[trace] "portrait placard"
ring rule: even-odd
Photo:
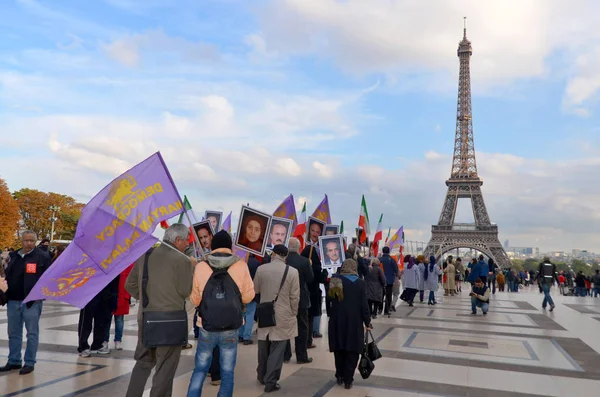
[[[237,232],[234,244],[246,250],[251,253],[264,257],[268,237],[267,233],[270,229],[273,216],[251,208],[247,206],[242,206]]]
[[[339,234],[340,225],[326,225],[324,235],[335,235]]]
[[[345,259],[345,255],[342,235],[331,235],[327,236],[319,236],[319,248],[321,257],[321,261],[323,269],[332,270],[334,273],[342,264]]]
[[[272,220],[268,235],[267,250],[272,249],[275,245],[282,244],[287,247],[290,237],[291,237],[293,221],[287,218],[273,217]]]
[[[201,246],[203,252],[211,251],[212,239],[215,233],[210,220],[204,220],[193,225],[193,229],[197,236]]]
[[[223,212],[217,211],[212,211],[209,210],[205,211],[205,220],[209,220],[211,222],[213,229],[215,233],[221,230],[223,214]]]
[[[305,240],[307,244],[318,245],[319,243],[319,236],[324,236],[325,232],[326,223],[325,222],[311,216],[308,217],[307,230]]]

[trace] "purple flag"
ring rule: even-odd
[[[248,262],[248,251],[246,251],[240,247],[235,245],[233,245],[232,250],[233,255],[235,255],[239,257],[246,262]]]
[[[43,275],[27,297],[24,302],[43,299],[62,301],[82,308],[110,282],[158,241],[152,234],[160,222],[184,212],[182,202],[161,155],[157,152],[114,180],[95,196],[84,208],[77,227],[74,240],[57,260]]]
[[[390,251],[394,249],[397,245],[398,246],[404,245],[403,237],[403,226],[401,226],[398,230],[389,240],[387,244],[390,249]]]
[[[295,207],[294,198],[292,194],[290,194],[277,208],[272,215],[276,217],[289,219],[293,221],[292,230],[295,230],[297,223],[296,211]]]
[[[316,218],[323,221],[327,224],[332,224],[328,200],[328,196],[326,194],[324,198],[322,201],[316,209],[312,215],[312,217]]]
[[[222,230],[225,230],[229,233],[231,233],[231,220],[232,212],[230,212],[230,213],[225,219],[222,226]]]

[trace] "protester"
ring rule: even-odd
[[[261,328],[259,322],[258,335],[258,357],[257,378],[259,382],[265,386],[264,391],[268,393],[276,391],[280,389],[279,381],[284,360],[285,350],[290,339],[298,336],[298,325],[297,320],[300,297],[300,286],[298,270],[286,264],[285,261],[289,250],[283,245],[276,245],[273,249],[274,257],[271,263],[263,264],[258,270],[256,275],[255,292],[261,296],[261,303],[274,302],[275,326]]]
[[[550,289],[556,279],[558,283],[558,278],[556,270],[556,265],[552,264],[547,256],[539,265],[538,274],[539,274],[538,279],[544,294],[542,306],[545,310],[547,305],[550,305],[550,311],[553,311],[555,307],[553,300],[550,294]]]
[[[307,344],[308,349],[317,347],[313,343],[313,338],[322,338],[323,336],[320,332],[320,323],[322,312],[322,296],[321,284],[327,283],[328,274],[327,270],[322,269],[320,259],[318,253],[319,249],[312,245],[307,245],[301,253],[302,256],[309,259],[312,267],[314,278],[312,283],[307,283],[310,295],[310,299],[311,303],[308,311],[309,317],[309,334]]]
[[[298,364],[306,364],[310,363],[314,360],[308,357],[307,346],[308,348],[308,341],[309,325],[308,310],[310,306],[310,294],[308,288],[308,284],[312,283],[314,279],[313,271],[309,260],[299,254],[300,242],[297,238],[290,238],[288,245],[289,252],[287,258],[286,263],[290,266],[298,271],[299,277],[300,299],[298,307],[297,321],[298,327],[298,334],[295,338],[295,353]],[[284,361],[289,362],[292,356],[291,349],[291,343],[287,342]]]
[[[442,271],[436,263],[435,256],[431,255],[429,261],[429,263],[426,268],[424,274],[425,281],[424,288],[429,291],[428,305],[433,305],[437,304],[435,297],[435,293],[438,289],[439,281],[439,277],[442,273]]]
[[[386,280],[386,284],[385,303],[384,315],[390,316],[391,310],[392,295],[393,285],[399,271],[398,266],[395,260],[390,257],[390,251],[389,247],[383,247],[382,251],[383,253],[380,259],[380,261],[383,266]],[[418,288],[418,285],[415,287]]]
[[[495,294],[496,290],[496,278],[498,270],[498,265],[494,262],[493,258],[489,258],[488,263],[488,287],[492,289],[492,294]]]
[[[183,253],[188,246],[190,232],[187,226],[177,223],[170,226],[165,232],[162,243],[149,254],[143,256],[137,260],[126,281],[125,289],[133,297],[142,302],[138,310],[138,341],[134,356],[136,363],[132,371],[126,397],[142,397],[150,373],[155,368],[150,395],[154,397],[171,396],[174,376],[180,359],[182,346],[170,346],[146,347],[142,342],[143,322],[143,312],[164,312],[185,310],[185,300],[191,293],[193,275],[191,266],[196,263],[196,259],[187,257]],[[148,299],[143,299],[143,282],[144,264],[147,259],[148,277],[146,290]]]
[[[80,311],[78,329],[78,348],[79,356],[86,358],[94,354],[106,355],[110,353],[107,340],[109,332],[111,317],[111,312],[117,309],[118,302],[119,278],[118,276],[107,285]],[[93,328],[93,341],[90,348],[88,340],[91,333]]]
[[[477,312],[476,310],[478,306],[482,309],[483,315],[487,315],[489,307],[489,303],[490,291],[488,286],[480,279],[476,280],[472,290],[470,294],[471,298],[471,302],[472,314],[476,316]]]
[[[239,331],[243,324],[243,311],[242,306],[251,302],[255,296],[254,285],[247,264],[240,258],[232,254],[232,239],[228,231],[222,230],[213,236],[211,244],[212,251],[207,257],[206,261],[201,262],[196,266],[193,278],[193,286],[190,298],[191,302],[199,308],[199,315],[198,324],[200,331],[195,358],[195,366],[188,389],[188,397],[202,396],[202,386],[211,365],[214,347],[218,347],[220,355],[220,368],[221,382],[218,396],[232,396],[234,388],[234,371],[236,362]]]
[[[31,291],[42,275],[50,265],[50,259],[47,253],[36,247],[37,234],[29,229],[21,233],[22,249],[11,252],[6,270],[6,280],[8,288],[6,292],[8,332],[9,340],[9,351],[8,362],[4,367],[0,367],[0,372],[7,372],[19,369],[22,376],[34,372],[39,341],[39,323],[43,305],[42,301],[31,301],[23,305],[23,301]],[[23,324],[27,332],[27,342],[23,367],[21,354],[23,338]]]
[[[425,284],[425,278],[424,276],[426,267],[425,258],[423,255],[418,255],[416,261],[417,267],[418,265],[419,275],[419,283],[418,287],[419,291],[419,299],[422,304],[424,302]]]
[[[336,372],[335,376],[339,385],[344,384],[346,389],[351,389],[354,379],[354,373],[357,366],[360,353],[362,353],[364,344],[364,330],[363,325],[368,329],[372,329],[365,284],[359,277],[357,271],[357,263],[352,259],[346,259],[343,263],[340,274],[332,277],[326,301],[327,312],[329,319],[329,348],[334,354]]]
[[[403,276],[403,285],[405,289],[403,293],[400,297],[403,300],[408,303],[410,307],[413,307],[413,303],[415,295],[418,291],[419,281],[419,273],[418,268],[415,264],[414,258],[410,255],[407,255],[404,260],[405,260],[405,268]]]
[[[114,340],[115,346],[115,350],[122,350],[122,338],[124,327],[124,316],[129,314],[130,307],[129,303],[131,296],[124,287],[128,276],[133,268],[134,264],[132,264],[122,272],[118,277],[118,287],[117,308],[113,312],[115,327],[115,336]],[[105,341],[106,346],[108,347],[110,336],[110,330],[112,319],[109,319]]]
[[[369,272],[366,278],[365,277],[367,298],[370,310],[371,318],[376,319],[379,308],[383,305],[382,299],[386,284],[386,278],[380,266],[380,260],[376,258],[372,258],[369,267]]]

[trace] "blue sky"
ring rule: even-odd
[[[468,37],[473,42],[472,75],[475,142],[488,211],[500,228],[500,237],[520,246],[538,246],[543,250],[580,248],[600,251],[600,189],[598,185],[600,61],[600,6],[588,1],[555,1],[507,2],[447,1],[432,7],[425,2],[336,0],[233,1],[101,0],[93,1],[3,0],[0,29],[0,174],[12,189],[28,187],[67,193],[87,202],[109,180],[157,150],[162,151],[181,191],[189,196],[195,208],[238,212],[240,204],[248,202],[270,213],[290,191],[313,207],[328,193],[335,221],[352,225],[358,217],[361,193],[366,194],[373,223],[383,211],[386,228],[404,225],[410,240],[428,241],[430,225],[438,220],[450,168],[455,126],[458,67],[457,44],[462,37],[462,16],[468,16]]]

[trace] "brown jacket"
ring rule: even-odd
[[[290,266],[284,283],[275,306],[276,327],[258,328],[258,340],[266,340],[268,335],[270,341],[283,341],[291,339],[298,335],[297,316],[300,297],[300,291],[299,274],[297,270]],[[286,264],[281,259],[277,258],[270,263],[264,264],[258,267],[254,281],[256,294],[260,294],[261,303],[273,301],[276,297],[284,274]]]
[[[185,300],[190,294],[192,286],[192,267],[189,258],[164,245],[169,243],[163,243],[154,249],[149,258],[148,265],[148,281],[147,292],[150,304],[144,309],[142,305],[142,280],[145,254],[139,258],[135,263],[125,283],[125,288],[129,294],[140,302],[140,308],[138,312],[138,320],[142,319],[142,311],[168,311],[185,310]]]

